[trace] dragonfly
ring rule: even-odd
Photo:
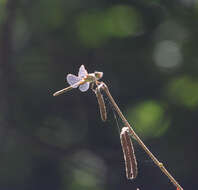
[[[82,93],[83,92],[87,91],[89,88],[91,83],[92,84],[97,83],[97,81],[103,77],[103,72],[100,72],[96,71],[93,73],[88,73],[84,66],[85,65],[81,65],[79,69],[78,76],[72,74],[68,74],[66,78],[66,79],[70,86],[61,90],[58,91],[53,94],[53,96],[57,96],[71,90],[79,87],[79,89]]]

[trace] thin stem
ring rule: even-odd
[[[179,184],[172,176],[167,170],[164,166],[163,163],[159,162],[157,159],[150,151],[139,137],[132,128],[124,116],[116,103],[111,95],[107,86],[105,83],[101,82],[103,84],[103,88],[102,88],[105,92],[112,104],[118,114],[122,120],[125,125],[126,126],[128,127],[130,135],[131,135],[135,138],[138,143],[144,150],[148,155],[160,169],[170,180],[173,184],[181,190],[183,190],[183,189]]]

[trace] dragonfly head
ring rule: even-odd
[[[103,72],[99,72],[95,71],[94,73],[96,78],[97,78],[97,80],[101,79],[103,76]]]

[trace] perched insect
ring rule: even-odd
[[[88,90],[90,85],[90,83],[95,83],[100,79],[102,78],[103,74],[103,72],[97,72],[97,71],[93,73],[88,73],[84,66],[85,65],[81,65],[79,69],[78,76],[76,76],[72,74],[68,74],[66,79],[70,86],[54,93],[53,96],[57,96],[75,88],[79,87],[80,91],[84,92]]]

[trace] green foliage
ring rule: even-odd
[[[32,154],[32,150],[29,145],[23,144],[23,139],[19,139],[18,137],[11,136],[13,137],[7,137],[6,141],[4,141],[4,150],[2,155],[0,159],[0,168],[1,166],[0,174],[1,176],[0,181],[1,185],[8,186],[10,183],[17,186],[19,184],[25,184],[27,180],[28,181],[31,176],[32,169],[33,165]]]
[[[0,19],[0,24],[3,24],[5,20],[6,16],[7,12],[6,14],[5,8],[7,0],[0,0],[0,10],[1,14]],[[1,30],[1,25],[0,28]]]
[[[81,13],[77,18],[77,32],[81,41],[86,45],[89,47],[96,47],[100,46],[105,43],[110,39],[114,37],[115,38],[123,38],[134,35],[141,31],[142,22],[141,19],[140,15],[137,10],[130,6],[122,5],[118,5],[104,10],[94,10],[87,12]]]

